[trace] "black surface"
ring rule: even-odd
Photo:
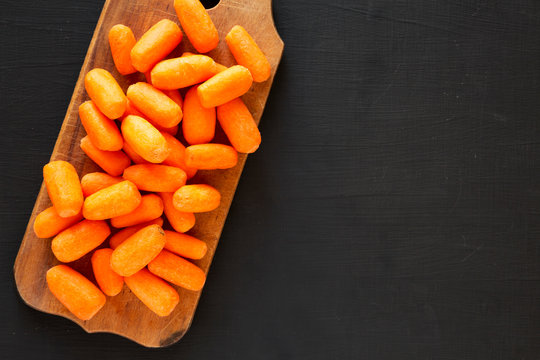
[[[42,1],[0,0],[0,142],[1,236],[0,247],[0,348],[8,359],[244,359],[539,359],[540,344],[540,1],[498,1],[274,0],[274,14],[277,27],[287,47],[262,121],[263,146],[247,162],[192,328],[180,343],[162,350],[147,350],[115,335],[104,334],[88,335],[69,321],[32,310],[18,299],[11,268],[41,181],[41,169],[49,157],[102,5],[102,1]]]

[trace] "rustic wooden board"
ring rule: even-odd
[[[22,299],[30,306],[41,311],[66,317],[77,323],[88,332],[109,332],[123,336],[147,347],[160,347],[173,344],[183,336],[190,326],[201,293],[178,289],[181,300],[174,312],[168,317],[160,318],[149,310],[125,287],[119,296],[109,298],[104,308],[90,321],[81,321],[68,312],[49,292],[45,280],[45,272],[58,263],[50,249],[50,240],[36,238],[32,228],[35,216],[50,205],[46,190],[42,184],[14,265],[15,280]],[[78,118],[78,105],[88,99],[85,92],[83,78],[88,71],[96,67],[108,69],[117,78],[124,90],[132,83],[144,79],[141,73],[124,77],[116,72],[108,46],[107,33],[113,25],[121,23],[131,27],[137,37],[141,36],[150,26],[161,19],[166,18],[177,21],[172,0],[107,0],[97,25],[52,155],[50,160],[66,160],[73,164],[80,176],[99,169],[80,149],[79,141],[86,134]],[[240,23],[251,33],[267,56],[272,66],[272,74],[269,80],[263,83],[256,83],[243,98],[258,124],[261,117],[284,46],[273,24],[270,0],[222,0],[217,6],[208,10],[219,32],[221,41],[218,47],[209,53],[217,61],[228,66],[234,64],[234,60],[227,47],[224,38],[229,29]],[[196,264],[208,272],[237,185],[247,156],[240,154],[237,166],[233,169],[213,171],[200,171],[190,183],[207,183],[217,188],[222,193],[222,202],[218,209],[209,213],[197,214],[197,223],[189,233],[205,241],[208,245],[208,254]],[[93,280],[88,256],[71,264],[76,269]],[[194,51],[185,35],[181,44],[170,56],[178,56],[185,51]],[[215,141],[227,143],[224,134],[218,129]]]

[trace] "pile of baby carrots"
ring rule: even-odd
[[[37,216],[34,225],[35,234],[41,238],[53,238],[51,248],[57,260],[68,264],[92,252],[91,262],[96,284],[64,263],[47,270],[46,279],[50,291],[70,311],[81,320],[89,320],[104,306],[107,296],[115,296],[122,291],[124,285],[151,310],[159,316],[168,316],[180,301],[175,285],[193,291],[200,291],[206,280],[205,272],[187,259],[202,259],[207,251],[207,244],[202,240],[186,234],[195,224],[195,213],[212,211],[219,206],[221,196],[218,190],[206,184],[185,184],[198,170],[227,169],[237,165],[238,153],[252,153],[259,147],[261,137],[253,117],[241,98],[250,88],[253,82],[265,82],[270,76],[270,64],[256,43],[243,27],[236,24],[224,38],[238,65],[227,67],[217,63],[210,56],[187,53],[178,58],[166,58],[180,43],[183,36],[180,27],[173,21],[165,19],[155,23],[138,41],[129,27],[117,24],[109,31],[109,44],[115,66],[120,74],[144,73],[148,82],[134,83],[124,92],[110,72],[97,67],[85,75],[85,88],[90,100],[79,105],[79,116],[87,135],[80,141],[80,148],[104,171],[86,174],[80,179],[74,167],[66,161],[52,161],[43,167],[44,180],[52,205]],[[174,0],[174,6],[184,32],[198,53],[207,53],[219,44],[218,32],[203,5],[197,0]],[[232,146],[213,143],[217,118]],[[180,124],[187,147],[176,137]],[[164,230],[163,212],[172,230]],[[186,90],[184,99],[178,89]]]

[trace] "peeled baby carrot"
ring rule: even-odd
[[[195,259],[199,259],[203,258],[207,251],[207,247],[206,243],[192,236],[186,234],[174,232],[174,231],[165,230],[166,243],[164,248],[169,251],[186,258]]]
[[[210,78],[216,74],[215,61],[211,58],[204,55],[191,55],[193,56],[182,57],[164,60],[156,65],[151,72],[152,85],[159,89],[163,89],[167,90],[183,88],[202,82]]]
[[[199,144],[197,145],[192,145],[186,148],[185,157],[186,165],[192,167],[205,170],[220,169],[227,169],[233,167],[237,164],[238,156],[237,151],[231,146],[220,144]]]
[[[109,72],[103,69],[95,68],[87,73],[85,77],[85,88],[89,96],[102,113],[110,119],[115,119],[119,118],[124,114],[126,106],[126,96],[117,82]]]
[[[186,166],[185,161],[185,146],[177,139],[173,136],[169,134],[162,132],[162,134],[165,138],[168,144],[170,151],[169,155],[163,162],[163,164],[180,168],[185,171],[188,179],[192,178],[196,173],[198,169],[191,168]]]
[[[166,282],[148,271],[147,269],[143,269],[125,279],[126,284],[136,297],[140,300],[152,311],[161,317],[168,316],[175,308],[179,301],[179,296],[176,290]]]
[[[148,162],[133,150],[130,145],[126,142],[124,142],[123,150],[126,155],[136,164],[147,164]]]
[[[121,292],[124,282],[123,277],[115,273],[112,269],[110,264],[110,260],[113,250],[109,248],[104,248],[102,249],[96,250],[92,256],[91,260],[94,276],[101,290],[108,296],[116,296]]]
[[[140,224],[124,228],[109,238],[109,247],[114,250],[117,247],[131,236],[140,230],[150,225],[156,224],[162,227],[163,223],[163,220],[160,216],[159,218]]]
[[[186,52],[182,53],[181,57],[192,56],[192,55],[196,55],[196,54],[189,52]]]
[[[97,220],[103,220],[131,213],[133,211],[138,207],[141,202],[141,195],[135,185],[129,181],[122,181],[122,182],[112,185],[96,192],[85,199],[83,207],[83,215],[86,219]]]
[[[164,246],[166,241],[164,232],[159,225],[150,225],[140,230],[121,243],[113,252],[111,259],[111,268],[117,273],[122,276],[130,276],[142,269],[160,253]]]
[[[123,139],[119,130],[114,121],[102,114],[94,103],[90,100],[85,102],[79,106],[79,114],[81,122],[93,144],[99,149],[105,151],[117,151],[122,149],[123,143]]]
[[[52,293],[73,315],[82,320],[89,320],[102,308],[106,301],[104,294],[91,282],[82,275],[68,266],[64,265],[57,265],[47,271],[46,276],[46,280],[49,288]]]
[[[239,65],[235,65],[217,74],[199,86],[197,90],[202,106],[209,108],[221,105],[234,99],[246,93],[252,85],[252,77],[248,69]]]
[[[160,196],[163,202],[164,208],[164,212],[169,222],[174,229],[178,232],[184,233],[191,229],[194,225],[196,220],[194,214],[191,212],[186,212],[180,211],[175,208],[173,204],[173,193],[159,193]]]
[[[54,237],[51,244],[52,251],[58,260],[62,262],[71,262],[77,260],[97,247],[110,235],[110,231],[109,227],[105,221],[84,220],[64,230]]]
[[[201,144],[210,142],[214,138],[216,123],[216,111],[214,107],[210,108],[206,108],[201,105],[197,92],[198,86],[194,86],[185,94],[184,107],[184,116],[182,126],[184,137],[189,144]]]
[[[127,98],[126,103],[126,109],[122,117],[123,118],[124,118],[129,115],[134,115],[139,116],[144,118],[144,116],[133,104],[129,99],[130,98]]]
[[[133,104],[129,99],[127,99],[127,103],[126,110],[122,118],[122,119],[129,115],[135,115],[144,118],[157,129],[161,131],[164,131],[171,134],[171,135],[175,135],[178,131],[178,125],[169,128],[165,128],[160,126],[154,122],[150,120],[146,119],[146,115],[142,114]],[[173,99],[173,101],[177,102],[177,101]]]
[[[228,67],[225,66],[219,63],[215,62],[216,67],[215,71],[216,69],[215,73],[218,73],[228,68]],[[189,52],[185,52],[180,56],[182,57],[191,56],[196,54]]]
[[[132,226],[155,219],[161,216],[163,212],[163,203],[160,197],[154,194],[150,194],[146,195],[143,195],[139,206],[131,212],[127,214],[111,218],[111,226],[118,228]]]
[[[270,77],[271,71],[271,67],[266,57],[259,47],[247,31],[241,25],[235,25],[226,36],[226,41],[231,52],[239,65],[245,66],[251,73],[255,82],[264,82]]]
[[[84,196],[87,197],[91,195],[100,190],[123,181],[123,179],[118,177],[114,177],[109,175],[105,173],[97,172],[92,172],[94,173],[89,173],[83,176],[81,180],[81,185]]]
[[[212,21],[208,13],[199,0],[174,0],[174,7],[182,27],[190,41],[197,51],[201,53],[205,53],[215,48],[219,42],[219,36],[217,30]]]
[[[86,136],[87,137],[82,138],[80,144],[81,149],[85,152],[87,156],[91,159],[107,173],[112,176],[118,176],[122,174],[124,169],[130,165],[130,159],[121,151],[104,151],[100,150],[93,145],[90,139]]]
[[[164,161],[167,157],[170,151],[167,142],[162,134],[146,120],[137,116],[129,115],[122,122],[121,129],[124,139],[134,151],[146,160],[152,163],[159,163]]]
[[[187,212],[206,212],[214,210],[219,206],[221,198],[219,191],[211,186],[204,184],[197,184],[193,185],[185,185],[176,191],[173,196],[173,205],[176,210]]]
[[[139,71],[144,73],[149,70],[158,62],[170,53],[181,41],[182,37],[182,33],[179,27],[172,21],[167,19],[163,19],[151,27],[138,41],[131,50],[131,60],[134,67]]]
[[[202,269],[201,269],[192,263],[166,250],[164,250],[147,265],[150,272],[159,277],[178,286],[180,286],[188,290],[197,291],[201,290],[204,285],[206,278],[206,276]]]
[[[185,184],[186,180],[186,173],[180,168],[170,166],[153,164],[143,164],[139,165],[134,165],[129,167],[125,170],[123,175],[124,179],[132,181],[140,190],[158,192],[173,192]]]
[[[117,24],[110,29],[108,36],[110,46],[113,60],[117,69],[120,74],[125,75],[131,74],[137,71],[133,66],[131,62],[131,51],[136,42],[135,36],[130,28],[121,24]]]
[[[56,235],[63,230],[69,227],[82,220],[83,216],[81,211],[79,214],[69,217],[60,217],[55,209],[51,206],[40,213],[36,216],[33,227],[35,233],[38,238],[48,238],[52,237]]]
[[[181,95],[179,91],[175,89],[171,90],[163,90],[163,93],[173,100],[183,111],[183,100]]]
[[[250,112],[240,97],[217,107],[217,117],[221,126],[233,147],[240,153],[252,153],[257,150],[261,142],[261,135],[257,126]]]
[[[179,124],[182,118],[182,109],[170,98],[162,92],[151,85],[143,82],[139,82],[130,86],[127,91],[127,96],[134,106],[150,120],[162,127],[169,128]]]
[[[79,177],[74,167],[68,162],[60,160],[50,162],[44,166],[43,171],[44,180],[49,196],[54,207],[60,217],[71,217],[79,214],[84,200]]]

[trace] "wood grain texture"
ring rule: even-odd
[[[108,300],[106,306],[90,321],[80,321],[65,309],[48,291],[45,280],[45,271],[58,263],[50,249],[50,241],[36,238],[32,226],[36,215],[51,204],[43,184],[36,202],[14,266],[15,279],[20,295],[29,306],[42,311],[71,319],[88,332],[109,332],[121,335],[149,347],[159,347],[173,344],[181,338],[190,326],[201,292],[192,292],[178,288],[181,302],[170,316],[161,319],[149,310],[125,287],[121,294]],[[163,18],[176,19],[172,0],[137,1],[121,0],[108,0],[105,4],[90,45],[52,155],[50,160],[67,160],[75,166],[80,176],[99,169],[80,149],[79,142],[85,133],[78,118],[78,105],[88,99],[84,89],[83,77],[91,68],[100,67],[111,71],[125,90],[129,84],[143,79],[140,74],[123,77],[117,73],[111,58],[107,38],[108,31],[115,24],[122,23],[132,28],[136,37],[140,37],[151,25]],[[271,9],[271,0],[223,0],[209,12],[219,32],[221,41],[218,47],[208,54],[217,61],[228,66],[234,64],[234,59],[228,50],[224,38],[229,29],[236,24],[241,24],[251,33],[267,56],[272,66],[272,77],[264,83],[256,83],[243,98],[258,124],[283,50],[283,43],[274,27]],[[200,171],[191,182],[211,184],[222,193],[222,202],[218,209],[209,213],[197,214],[197,224],[189,233],[205,241],[208,246],[208,254],[196,264],[208,272],[237,185],[247,156],[243,154],[234,168],[220,171]],[[74,268],[92,279],[89,256],[72,264]],[[170,56],[178,56],[184,51],[194,51],[185,36],[182,43]],[[222,132],[218,132],[215,142],[226,142],[226,138]]]

